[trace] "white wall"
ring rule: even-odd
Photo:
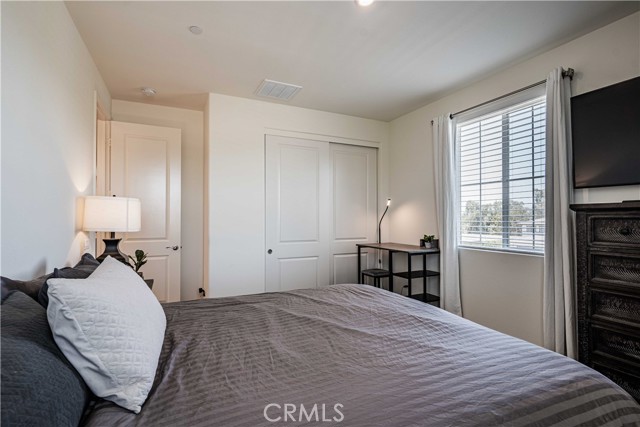
[[[82,195],[93,194],[95,182],[95,153],[96,95],[105,111],[110,111],[110,95],[63,2],[3,2],[1,23],[2,39],[2,128],[1,191],[2,211],[1,220],[2,236],[1,275],[25,279],[77,262],[86,236],[80,230],[78,200]]]
[[[498,73],[393,121],[390,128],[391,153],[390,158],[390,193],[394,200],[394,207],[391,213],[391,240],[415,244],[422,234],[436,232],[434,181],[432,163],[431,118],[461,110],[544,79],[551,70],[557,66],[572,67],[577,71],[572,84],[573,95],[579,94],[635,77],[640,75],[640,13],[636,13],[609,25]],[[542,343],[542,281],[543,265],[541,257],[470,250],[462,250],[460,255],[461,267],[462,304],[465,317],[493,328],[538,344]],[[601,202],[640,198],[640,186],[576,191],[576,202]]]
[[[112,120],[127,122],[177,128],[182,129],[182,201],[181,210],[182,219],[181,234],[182,238],[181,261],[181,300],[190,300],[198,298],[198,288],[203,287],[204,207],[203,203],[204,191],[204,117],[203,112],[192,110],[125,101],[113,99],[112,104]]]
[[[379,207],[384,206],[386,201],[388,174],[388,124],[383,122],[247,99],[215,94],[210,94],[208,107],[209,145],[208,149],[209,245],[209,295],[214,297],[264,292],[265,280],[265,199],[264,136],[270,128],[306,134],[310,140],[316,135],[322,135],[337,141],[343,138],[376,142],[380,142],[379,161]]]

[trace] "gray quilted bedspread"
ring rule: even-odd
[[[411,426],[640,426],[640,407],[629,395],[605,377],[579,363],[526,342],[510,337],[417,301],[365,285],[338,285],[327,288],[166,304],[167,330],[154,385],[139,416],[105,401],[98,402],[84,418],[87,426],[270,426],[278,425]]]

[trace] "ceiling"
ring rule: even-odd
[[[413,2],[379,1],[366,8],[357,6],[354,1],[300,2],[166,2],[160,1],[67,2],[67,7],[114,98],[202,110],[208,92],[258,99],[253,93],[264,78],[304,86],[298,95],[286,104],[385,121],[389,121],[514,63],[563,43],[638,10],[640,2],[589,1],[547,2]],[[145,98],[139,90],[149,85],[157,90],[155,98]],[[187,30],[193,24],[205,31],[198,37]]]

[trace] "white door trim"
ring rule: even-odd
[[[95,180],[93,190],[93,195],[103,196],[110,195],[110,121],[100,101],[96,91],[94,91],[94,101],[95,106],[94,113],[96,119],[94,129],[95,150],[94,155],[95,162],[94,169]],[[94,257],[104,252],[104,246],[103,239],[109,237],[109,233],[96,232],[94,238]]]
[[[268,135],[275,136],[280,136],[327,142],[369,147],[380,148],[382,142],[359,139],[355,139],[329,135],[318,134],[306,132],[272,128],[264,128],[265,142]]]

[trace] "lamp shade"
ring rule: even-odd
[[[122,197],[88,196],[85,200],[83,222],[83,230],[88,231],[113,232],[136,232],[141,230],[141,204],[139,199]]]

